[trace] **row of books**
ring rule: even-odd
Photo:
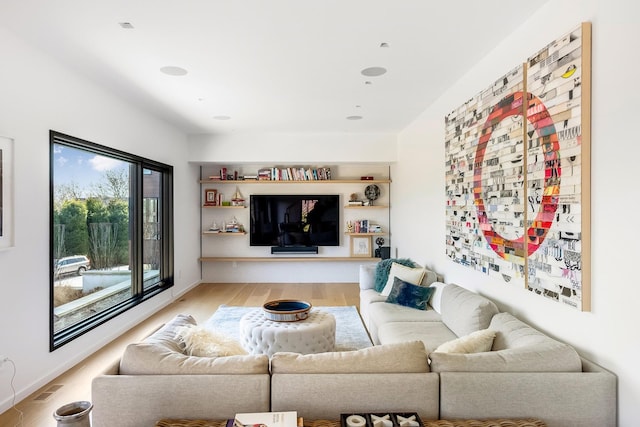
[[[258,173],[258,180],[292,181],[332,180],[331,169],[327,167],[314,168],[296,167],[272,167],[260,169]]]
[[[354,233],[382,233],[382,228],[380,225],[371,223],[366,219],[362,219],[364,220],[349,221],[347,225],[349,232]]]

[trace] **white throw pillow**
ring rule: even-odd
[[[447,353],[474,353],[487,352],[491,350],[496,333],[492,330],[488,329],[480,330],[454,340],[443,343],[434,352]]]
[[[440,282],[435,282],[430,285],[430,287],[434,288],[434,292],[431,295],[429,303],[437,313],[441,314],[441,302],[442,292],[444,288],[447,284]]]
[[[221,333],[206,328],[200,325],[190,325],[179,328],[176,334],[176,338],[184,343],[185,347],[185,353],[190,356],[207,357],[220,357],[236,355],[246,355],[247,353],[239,342]]]
[[[425,273],[425,268],[411,268],[398,263],[393,262],[391,266],[386,284],[381,293],[382,296],[389,296],[394,283],[394,276],[406,282],[416,285],[420,284]]]

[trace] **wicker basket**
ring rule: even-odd
[[[423,420],[424,427],[547,427],[543,421],[535,419],[495,419],[493,420]],[[225,427],[228,420],[198,420],[176,419],[162,419],[156,423],[156,427]],[[332,420],[305,420],[304,427],[340,427],[340,421]]]

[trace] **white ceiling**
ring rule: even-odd
[[[398,132],[413,120],[448,87],[545,2],[506,0],[463,1],[387,0],[0,0],[0,24],[116,94],[190,133],[267,132]],[[385,67],[389,72],[379,77],[364,77],[360,71],[371,66]],[[189,70],[186,76],[169,76],[159,72],[163,66],[176,66]],[[121,22],[131,23],[134,29],[122,29]],[[353,115],[362,116],[362,120],[346,120]],[[230,120],[218,120],[214,116],[230,116]]]

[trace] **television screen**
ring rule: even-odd
[[[339,195],[266,195],[250,195],[250,246],[339,246],[339,217],[340,213],[339,204]]]

